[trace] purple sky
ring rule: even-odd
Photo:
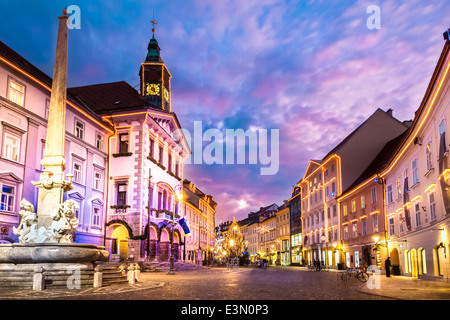
[[[191,180],[203,191],[212,195],[218,203],[216,221],[242,219],[250,212],[275,202],[279,205],[290,196],[293,185],[300,180],[310,159],[321,158],[378,108],[394,110],[394,116],[400,120],[412,119],[425,91],[444,43],[442,34],[450,25],[450,19],[445,19],[448,9],[444,1],[338,1],[311,0],[307,1],[244,0],[232,1],[215,0],[155,1],[76,1],[62,4],[57,0],[37,2],[18,0],[0,2],[1,22],[0,39],[46,73],[52,75],[56,42],[57,16],[61,15],[62,5],[78,5],[81,10],[81,29],[69,31],[69,87],[125,80],[135,87],[139,82],[138,74],[140,63],[144,61],[151,33],[153,12],[157,21],[156,37],[162,50],[161,54],[172,75],[172,107],[184,127],[192,132],[194,121],[203,121],[203,128],[234,129],[280,129],[280,168],[275,176],[260,176],[261,165],[186,165],[185,178]],[[381,9],[381,30],[369,30],[366,25],[369,5],[378,5]]]

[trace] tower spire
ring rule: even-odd
[[[150,61],[158,62],[162,62],[162,60],[160,56],[160,48],[157,41],[155,37],[155,25],[157,25],[157,23],[154,17],[152,21],[150,21],[153,25],[152,31],[153,33],[152,37],[148,45],[148,51],[147,56],[145,62],[152,62]]]

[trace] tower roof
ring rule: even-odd
[[[152,32],[153,32],[152,38],[150,40],[148,46],[148,52],[146,57],[145,62],[163,62],[163,61],[160,55],[160,48],[157,41],[155,37],[155,30],[154,26],[158,23],[154,20],[150,22],[154,23],[153,24]]]

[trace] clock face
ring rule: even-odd
[[[147,93],[147,94],[152,95],[159,95],[160,91],[159,84],[155,84],[153,83],[151,84],[147,84],[147,89],[146,87]]]
[[[164,97],[166,101],[169,101],[169,92],[165,87],[164,89]]]

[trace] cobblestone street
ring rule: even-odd
[[[450,284],[441,282],[434,282],[401,277],[386,278],[381,276],[380,289],[369,289],[366,284],[355,280],[344,285],[338,279],[336,271],[324,272],[308,271],[304,268],[294,267],[270,267],[265,270],[252,267],[230,270],[223,268],[202,268],[197,270],[177,271],[175,275],[169,275],[165,272],[142,272],[140,281],[133,285],[120,285],[98,288],[91,288],[76,290],[47,290],[39,292],[29,290],[0,292],[0,299],[5,300],[13,300],[22,299],[31,300],[38,299],[51,300],[55,299],[60,300],[395,300],[399,299],[414,300],[450,300]]]

